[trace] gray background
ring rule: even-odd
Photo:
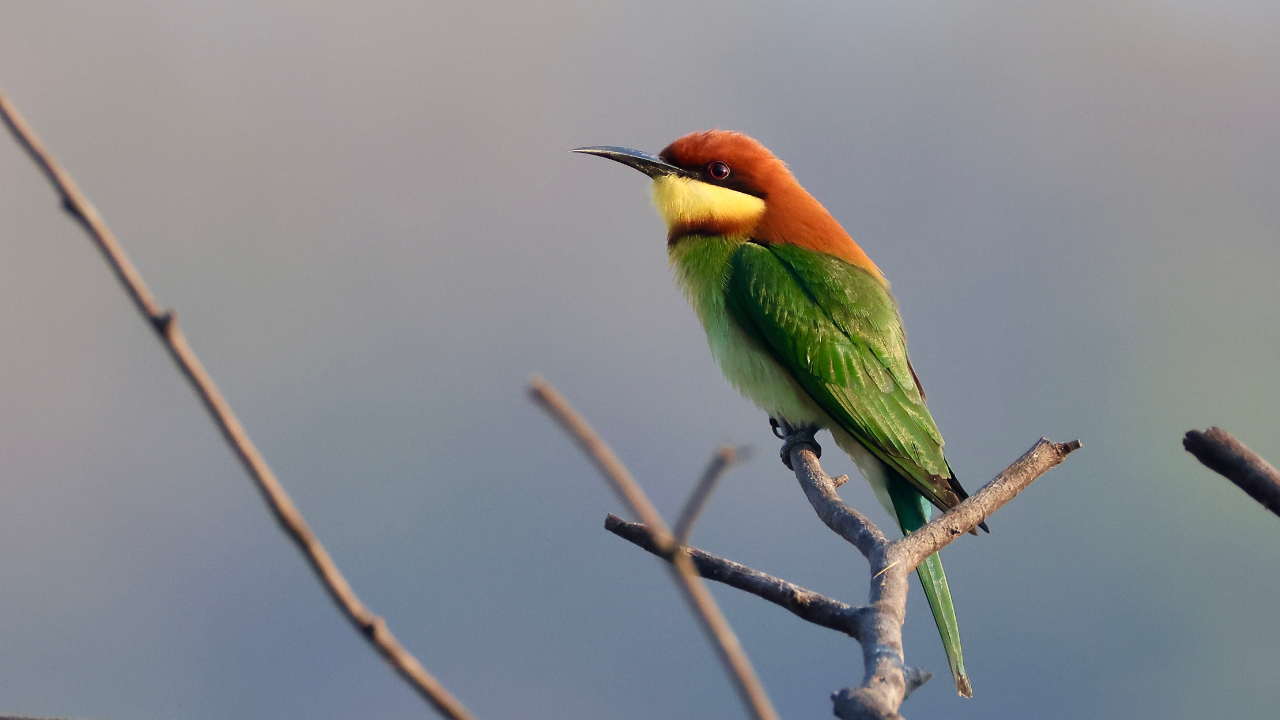
[[[1279,522],[1180,450],[1183,431],[1218,423],[1273,460],[1280,460],[1280,297],[1280,9],[1264,2],[492,3],[0,2],[0,82],[104,214],[161,299],[178,308],[191,341],[354,586],[434,673],[482,718],[741,717],[736,697],[657,562],[600,529],[617,504],[581,457],[521,394],[528,375],[542,371],[589,415],[670,515],[717,442],[753,443],[758,459],[729,477],[694,535],[699,545],[851,602],[865,599],[865,563],[819,524],[775,454],[765,418],[719,378],[696,320],[670,282],[661,227],[637,172],[566,151],[582,144],[622,144],[656,151],[682,133],[717,126],[748,131],[782,156],[887,273],[901,302],[915,362],[960,478],[976,488],[1042,436],[1083,439],[1086,448],[992,519],[992,535],[965,539],[945,553],[977,696],[962,702],[941,676],[904,706],[910,718],[1272,717],[1279,702]],[[342,621],[286,541],[155,339],[34,169],[5,137],[0,158],[0,711],[119,719],[432,717]],[[747,596],[715,589],[784,717],[828,717],[828,694],[862,676],[856,645]],[[945,674],[942,650],[918,591],[905,629],[909,661]],[[863,482],[855,479],[843,495],[883,520]],[[857,472],[833,451],[827,469]]]

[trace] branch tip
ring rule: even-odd
[[[920,668],[908,667],[904,669],[904,678],[905,686],[904,701],[915,691],[927,683],[934,676],[932,672]],[[966,678],[964,686],[968,687],[968,683]],[[971,696],[971,689],[970,692],[968,696]]]
[[[720,481],[732,466],[739,462],[739,457],[747,455],[750,451],[745,448],[741,450],[731,445],[723,445],[712,457],[699,480],[690,493],[678,517],[673,531],[676,544],[684,545],[692,531],[693,527]]]
[[[1211,427],[1204,431],[1191,430],[1186,433],[1183,440],[1183,447],[1208,468],[1228,479],[1273,513],[1280,515],[1280,472],[1264,459],[1226,431],[1217,427]]]

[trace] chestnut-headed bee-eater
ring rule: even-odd
[[[700,319],[716,362],[734,387],[778,422],[795,427],[829,428],[836,442],[852,459],[905,535],[925,525],[933,505],[944,511],[967,497],[944,458],[942,437],[926,405],[925,394],[911,366],[897,304],[881,271],[828,211],[800,185],[786,165],[756,140],[740,133],[714,130],[679,137],[658,155],[614,146],[583,147],[575,150],[627,164],[652,178],[652,202],[667,226],[667,252],[678,283]],[[957,620],[940,557],[936,553],[918,567],[917,573],[933,613],[959,694],[972,695],[964,668]]]

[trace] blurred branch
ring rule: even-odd
[[[1184,448],[1210,469],[1225,477],[1274,514],[1280,515],[1280,471],[1251,450],[1225,430],[1211,426],[1207,431],[1188,430],[1183,440]]]
[[[183,374],[187,377],[206,409],[262,495],[277,522],[301,552],[329,595],[345,616],[406,681],[443,716],[456,720],[472,720],[473,716],[398,641],[381,618],[370,611],[356,595],[267,464],[179,329],[176,311],[161,306],[94,207],[46,148],[0,89],[0,116],[14,137],[58,193],[63,207],[83,228],[101,252],[145,320],[152,326]]]
[[[643,521],[650,531],[652,541],[664,557],[670,556],[672,575],[717,651],[722,662],[733,679],[746,708],[758,720],[777,720],[777,715],[744,650],[699,575],[688,553],[678,543],[639,485],[607,444],[557,390],[543,379],[534,377],[529,384],[530,397],[558,423],[592,461],[629,510]],[[699,485],[712,485],[720,472],[714,461]],[[696,489],[691,504],[698,497]]]
[[[681,545],[686,544],[693,527],[718,483],[734,463],[739,462],[739,458],[745,459],[750,453],[746,448],[740,449],[728,446],[719,449],[709,463],[698,483],[691,492],[677,520],[674,530],[675,541]]]

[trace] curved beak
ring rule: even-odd
[[[586,146],[571,151],[602,157],[616,161],[637,169],[652,178],[672,175],[693,178],[698,177],[695,173],[667,163],[657,156],[642,151],[616,146]]]

